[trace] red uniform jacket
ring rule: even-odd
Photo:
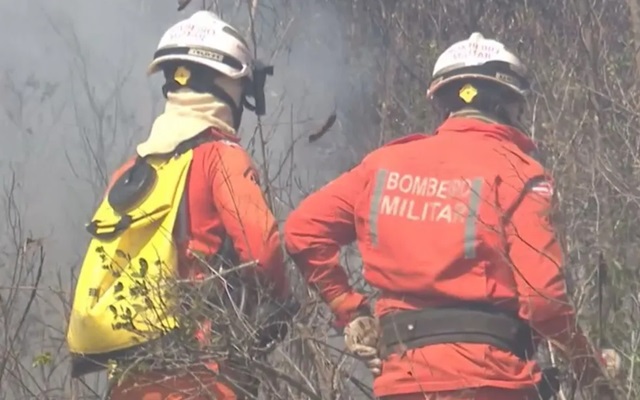
[[[179,270],[181,278],[198,279],[204,277],[203,265],[192,257],[194,252],[206,255],[216,254],[222,245],[224,236],[229,236],[241,263],[256,261],[258,266],[252,271],[264,282],[270,285],[274,297],[283,299],[290,294],[277,223],[265,200],[259,184],[258,175],[247,152],[231,138],[218,133],[212,130],[211,134],[219,140],[205,143],[195,147],[185,189],[189,226],[188,243],[178,243],[181,250]],[[111,398],[119,400],[157,398],[195,398],[192,393],[200,393],[204,387],[220,399],[236,400],[237,396],[229,386],[216,380],[216,375],[206,374],[196,365],[190,373],[172,376],[171,372],[150,372],[136,376],[115,388],[111,394]],[[206,343],[212,321],[202,321],[202,328],[196,334],[199,341]],[[112,176],[110,186],[131,166],[133,159],[119,168]],[[205,365],[209,369],[219,373],[219,365],[214,361]],[[157,385],[147,383],[158,381]]]
[[[220,140],[208,142],[200,145],[193,150],[193,157],[186,185],[187,204],[189,227],[188,243],[183,244],[181,257],[184,261],[191,259],[191,252],[197,252],[207,255],[212,255],[218,252],[226,234],[231,238],[234,247],[241,263],[257,261],[256,272],[274,287],[274,296],[282,297],[288,294],[288,282],[285,272],[284,261],[277,223],[264,198],[258,182],[258,175],[248,154],[240,145],[232,141],[226,136],[220,136]],[[200,273],[189,268],[198,262],[180,264],[180,274],[183,278],[194,277]],[[112,176],[110,185],[132,165],[133,159],[120,167]],[[212,131],[212,135],[217,136],[216,132]]]
[[[515,128],[470,118],[449,118],[433,136],[413,135],[394,142],[371,153],[358,165],[304,200],[285,223],[285,246],[309,283],[315,287],[341,320],[346,320],[364,298],[349,287],[347,276],[339,263],[339,248],[356,240],[363,262],[363,274],[366,281],[382,293],[374,310],[379,317],[394,309],[415,309],[455,300],[491,302],[516,312],[538,332],[567,346],[584,345],[582,335],[573,339],[574,311],[569,302],[563,277],[561,249],[548,217],[553,189],[552,182],[540,164],[528,155],[536,148],[531,140]],[[373,382],[376,396],[408,393],[441,391],[484,386],[515,388],[530,387],[540,379],[539,367],[533,362],[525,362],[511,354],[484,344],[442,344],[409,351],[404,356],[392,355],[383,363],[382,375]]]

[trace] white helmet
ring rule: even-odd
[[[198,90],[213,93],[220,97],[224,97],[233,110],[235,127],[239,126],[243,108],[247,108],[259,115],[264,115],[266,110],[264,88],[267,75],[273,75],[273,67],[254,59],[247,43],[235,28],[221,20],[215,13],[208,11],[197,11],[190,17],[175,24],[164,33],[148,69],[149,75],[162,70],[165,63],[179,61],[191,62],[218,72],[231,79],[241,79],[243,86],[241,104],[235,104],[227,93],[213,82],[200,83]],[[246,97],[254,97],[254,105],[248,102]],[[163,91],[169,87],[165,85]]]
[[[457,42],[445,50],[437,60],[433,70],[431,83],[427,93],[429,98],[433,98],[438,91],[449,83],[457,80],[470,78],[490,81],[503,85],[522,97],[526,96],[529,90],[528,72],[526,66],[511,52],[501,43],[495,40],[485,39],[482,34],[475,32],[468,39]]]
[[[220,19],[215,13],[208,11],[197,11],[190,17],[175,24],[165,32],[159,43],[153,59],[148,68],[148,73],[152,74],[160,70],[163,63],[169,61],[188,61],[209,67],[232,79],[239,79],[245,77],[252,79],[253,67],[253,58],[246,41],[242,37],[234,28]]]

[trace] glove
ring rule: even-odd
[[[606,348],[601,350],[601,355],[602,361],[609,378],[614,379],[618,378],[622,371],[622,358],[620,354],[615,350],[610,348]]]
[[[344,330],[345,344],[348,351],[364,362],[375,378],[380,375],[382,362],[379,355],[380,327],[377,319],[371,316],[359,316],[347,324]]]
[[[611,381],[619,377],[622,371],[622,357],[616,350],[609,348],[605,348],[600,351],[600,362],[603,367],[603,371],[606,375],[606,379],[598,379],[595,383],[595,388],[598,398],[604,400],[615,400],[616,396],[614,388],[611,384]]]

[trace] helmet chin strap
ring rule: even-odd
[[[525,113],[525,107],[524,103],[518,102],[512,102],[514,103],[509,103],[502,106],[503,112],[507,120],[508,124],[518,129],[524,133],[529,133],[525,125],[524,117]]]
[[[273,75],[274,71],[273,66],[266,65],[256,60],[253,71],[253,80],[244,80],[245,84],[241,98],[240,104],[236,104],[232,96],[220,86],[208,79],[195,79],[187,80],[181,84],[165,74],[167,80],[162,89],[165,99],[168,92],[176,91],[186,86],[196,92],[203,93],[208,93],[214,96],[229,106],[232,112],[234,129],[238,130],[241,122],[243,112],[245,107],[254,112],[259,116],[264,115],[266,111],[266,103],[264,90],[266,79],[268,75]],[[247,101],[248,97],[254,97],[254,105]]]

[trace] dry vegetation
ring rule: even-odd
[[[637,367],[640,337],[635,321],[640,311],[639,260],[640,140],[638,113],[640,66],[640,4],[635,0],[571,0],[551,2],[531,0],[422,0],[321,0],[328,10],[337,10],[350,56],[346,62],[370,75],[372,94],[364,93],[360,102],[338,112],[338,120],[350,130],[347,140],[353,154],[359,156],[390,139],[411,132],[430,132],[440,121],[424,98],[428,78],[437,55],[447,46],[476,30],[505,42],[528,62],[534,76],[534,93],[531,99],[531,133],[540,145],[540,158],[553,171],[557,184],[567,256],[568,277],[582,324],[594,339],[623,353],[625,373],[618,383],[623,398],[640,400],[640,373]],[[63,315],[68,309],[71,287],[60,275],[56,281],[43,282],[42,273],[47,264],[46,251],[48,244],[30,237],[16,195],[19,187],[15,178],[5,181],[0,250],[0,399],[96,399],[105,390],[104,380],[71,381],[68,376],[68,360],[62,343],[66,315],[44,318],[53,308]],[[371,398],[370,380],[365,372],[354,373],[355,361],[341,352],[340,338],[328,329],[329,313],[299,283],[299,276],[291,270],[301,308],[285,341],[268,356],[248,358],[257,352],[247,333],[259,328],[258,318],[240,318],[233,307],[223,312],[219,307],[193,308],[198,312],[211,312],[227,331],[225,352],[232,347],[253,374],[265,382],[261,387],[263,398],[302,399],[344,399]],[[281,219],[308,190],[298,172],[295,144],[313,132],[312,125],[296,126],[283,103],[269,105],[269,118],[256,124],[249,147],[260,162],[267,196]],[[259,44],[267,35],[274,44],[271,59],[286,50],[287,36],[296,34],[295,13],[304,11],[304,2],[237,0],[233,5],[203,2],[203,6],[217,10],[225,17],[248,16],[247,37]],[[78,124],[91,129],[102,141],[84,144],[88,161],[95,168],[82,172],[102,186],[113,132],[124,127],[105,125],[110,102],[117,103],[117,96],[94,102],[88,89],[86,101],[90,103],[95,125]],[[275,126],[291,124],[290,148],[273,161]],[[567,398],[572,398],[570,381],[567,377]],[[346,265],[354,262],[351,252],[345,256]],[[353,268],[354,282],[360,284],[357,268]],[[192,358],[179,360],[181,364],[197,362]],[[578,394],[575,398],[592,399],[588,394]],[[17,130],[26,135],[23,126],[16,122]],[[318,116],[317,128],[327,116]],[[260,25],[263,20],[279,22]]]

